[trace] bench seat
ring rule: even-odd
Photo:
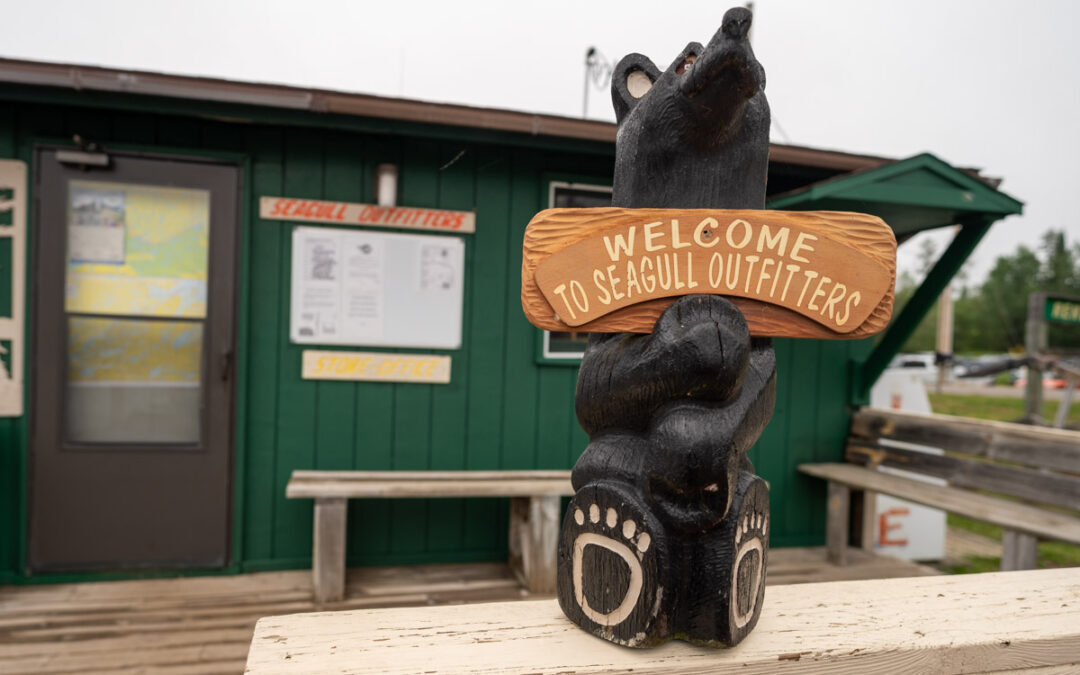
[[[1003,529],[1002,570],[1033,569],[1037,562],[1037,545],[1039,538],[1080,544],[1080,436],[1077,432],[997,422],[869,408],[854,413],[846,450],[847,463],[802,464],[798,471],[828,481],[826,541],[830,560],[843,565],[850,533],[851,491],[863,492],[862,512],[856,532],[864,547],[869,546],[873,514],[871,494],[880,493],[999,526]],[[881,467],[902,471],[911,476],[932,478],[932,483],[877,470]]]
[[[839,463],[801,464],[798,471],[851,488],[888,494],[903,499],[982,521],[993,523],[1007,529],[1044,538],[1080,544],[1080,519],[1034,506],[976,493],[967,490],[927,483],[850,464]]]
[[[298,470],[293,472],[286,488],[286,498],[315,499],[313,537],[313,588],[316,603],[329,603],[343,600],[345,589],[345,543],[347,524],[347,500],[353,498],[424,498],[507,497],[511,499],[509,549],[510,565],[526,589],[534,593],[551,594],[555,592],[555,560],[560,524],[560,498],[573,495],[569,471],[322,471]]]

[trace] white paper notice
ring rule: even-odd
[[[345,264],[343,286],[344,306],[342,311],[346,334],[349,338],[376,338],[383,334],[384,315],[383,310],[385,249],[382,241],[377,238],[352,233],[342,235],[344,240],[343,249]]]
[[[299,342],[339,342],[378,338],[382,335],[383,321],[382,308],[384,255],[382,242],[359,233],[347,233],[328,229],[298,228],[294,234],[293,315],[293,339]]]
[[[86,186],[72,185],[70,192],[68,240],[69,258],[74,262],[83,262],[123,264],[125,260],[125,218],[126,212],[125,195],[123,191],[100,189]]]
[[[420,235],[297,226],[293,233],[290,339],[295,343],[456,349],[460,346],[464,272],[464,242],[461,238],[444,235]]]
[[[437,243],[423,244],[420,248],[420,269],[419,290],[424,291],[454,291],[459,282],[453,262],[453,247],[449,244]]]

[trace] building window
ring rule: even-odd
[[[610,186],[560,181],[552,181],[549,185],[549,208],[589,208],[610,206],[612,191]],[[542,331],[541,360],[548,363],[578,363],[583,355],[588,338],[588,333],[580,332],[556,332]]]

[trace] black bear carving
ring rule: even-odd
[[[719,296],[695,295],[680,298],[663,313],[651,334],[593,334],[583,359],[577,387],[577,416],[591,440],[571,475],[576,492],[564,522],[558,561],[558,599],[566,615],[584,629],[613,642],[642,648],[673,638],[714,646],[736,645],[756,624],[763,600],[769,523],[768,490],[746,456],[769,420],[775,400],[775,359],[770,340],[751,338],[744,317],[734,305]],[[662,74],[648,58],[634,53],[622,59],[613,74],[612,94],[618,122],[613,206],[630,207],[763,209],[768,161],[769,108],[764,93],[765,75],[747,40],[751,12],[738,8],[726,12],[720,29],[706,47],[692,42]]]

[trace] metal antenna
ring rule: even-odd
[[[609,84],[613,68],[604,56],[594,47],[589,47],[586,53],[585,64],[585,75],[582,118],[586,118],[588,114],[588,96],[591,82],[598,88],[606,88]]]

